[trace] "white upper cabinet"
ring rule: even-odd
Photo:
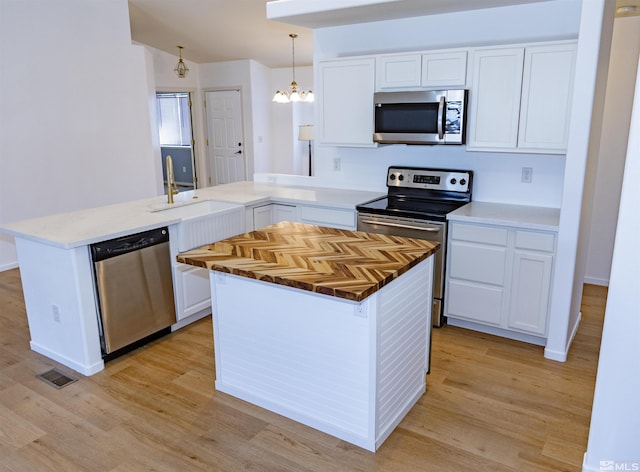
[[[545,45],[530,45],[516,47],[482,48],[473,51],[467,146],[470,150],[483,150],[552,153],[563,154],[566,150],[574,76],[576,45],[574,41]]]
[[[470,98],[467,144],[468,148],[475,147],[484,147],[500,149],[514,149],[517,145],[524,49],[520,48],[477,49],[473,54],[472,87],[469,94]]]
[[[318,75],[319,83],[317,88],[319,96],[318,106],[319,128],[318,140],[320,144],[340,146],[375,147],[373,140],[373,101],[375,70],[375,57],[357,59],[334,60],[318,63]]]
[[[394,54],[388,55],[376,56],[376,90],[380,90],[404,88],[411,87],[413,88],[421,86],[421,76],[422,58],[421,54]]]
[[[457,87],[464,88],[466,81],[467,51],[453,50],[422,53],[376,55],[376,91],[399,90],[410,88],[414,89],[419,88]]]
[[[457,87],[464,88],[466,83],[467,55],[467,50],[463,51],[439,52],[428,53],[422,55],[422,70],[421,85],[424,87]]]
[[[525,53],[518,147],[525,149],[540,149],[564,151],[567,145],[572,89],[575,66],[576,45],[572,43],[562,45],[527,47]]]

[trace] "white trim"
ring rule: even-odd
[[[552,350],[548,348],[545,348],[544,355],[545,358],[561,362],[566,362],[568,352],[572,343],[574,339],[581,322],[582,314],[580,311],[572,330],[570,338],[565,347],[564,351]]]
[[[0,265],[0,272],[2,272],[13,269],[20,267],[19,266],[17,259],[15,262],[11,262],[3,265]]]
[[[486,325],[466,320],[448,317],[447,318],[447,324],[453,326],[459,327],[498,336],[541,346],[546,346],[546,338],[515,331]]]
[[[585,284],[589,284],[608,287],[609,285],[609,279],[595,277],[585,276],[584,278],[584,282]]]
[[[36,343],[30,340],[30,348],[34,351],[46,357],[62,364],[86,376],[90,376],[104,370],[104,361],[101,360],[89,365],[81,364],[72,359],[58,353]]]

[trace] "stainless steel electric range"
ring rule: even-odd
[[[435,253],[433,287],[433,325],[439,327],[444,323],[443,310],[447,231],[446,214],[471,201],[472,192],[473,172],[468,170],[435,169],[391,166],[387,173],[388,195],[356,206],[358,213],[357,230],[422,239],[440,242],[441,248]]]

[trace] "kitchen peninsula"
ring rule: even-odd
[[[90,249],[91,244],[168,226],[172,261],[177,253],[254,229],[254,208],[280,207],[295,210],[292,217],[301,221],[332,226],[332,224],[355,228],[355,205],[380,195],[374,192],[252,182],[236,182],[179,193],[175,196],[173,205],[167,203],[167,196],[160,196],[2,224],[0,231],[11,235],[15,238],[29,326],[31,349],[84,375],[92,375],[104,369],[100,340],[97,305]],[[210,313],[210,303],[205,299],[189,305],[195,292],[209,296],[208,273],[202,269],[203,277],[182,269],[187,266],[175,263],[173,269],[176,310],[179,320],[171,329],[177,329]]]
[[[289,222],[279,223],[179,254],[179,262],[209,269],[212,294],[217,389],[285,416],[372,451],[377,449],[425,391],[425,373],[428,368],[431,319],[431,282],[433,274],[433,254],[440,244],[434,242]]]

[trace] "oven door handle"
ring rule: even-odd
[[[361,220],[362,223],[393,227],[408,229],[417,230],[428,232],[438,232],[442,229],[438,226],[432,226],[426,227],[409,225],[396,223],[384,222],[369,219],[365,220]]]

